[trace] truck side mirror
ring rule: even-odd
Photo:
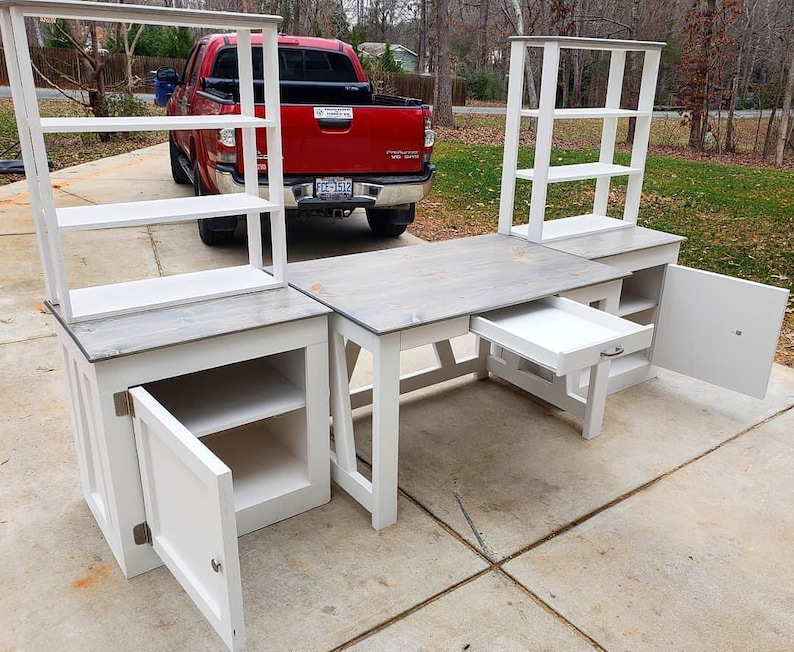
[[[156,69],[155,76],[156,80],[165,84],[179,84],[179,76],[175,68],[170,66],[161,66]]]

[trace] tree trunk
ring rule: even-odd
[[[448,4],[447,0],[436,0],[437,61],[436,72],[437,70],[433,115],[433,120],[437,125],[454,127],[454,118],[452,108],[452,67],[450,41],[450,22]]]
[[[630,73],[628,83],[629,105],[632,109],[637,107],[639,99],[640,75],[638,57],[638,53],[629,53],[630,58],[629,69]],[[636,32],[638,21],[638,12],[639,0],[633,0],[630,19],[629,41],[636,39]],[[626,144],[633,145],[636,128],[636,117],[633,116],[629,118],[626,139]]]
[[[794,94],[794,50],[792,50],[792,55],[789,64],[787,82],[784,96],[775,157],[775,167],[781,167],[783,163],[785,148],[789,138],[789,124],[792,106],[792,97]]]
[[[478,21],[477,34],[478,42],[477,61],[479,68],[487,68],[489,64],[488,22],[489,14],[489,0],[480,0],[479,17]]]

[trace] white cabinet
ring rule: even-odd
[[[66,0],[10,0],[0,7],[0,20],[22,152],[43,266],[47,298],[70,323],[176,304],[285,286],[286,251],[283,197],[275,192],[269,201],[259,197],[255,136],[256,129],[266,129],[271,188],[282,186],[280,123],[279,111],[267,110],[268,120],[254,117],[252,49],[244,46],[254,32],[262,32],[266,106],[279,106],[277,47],[278,16],[244,14]],[[64,118],[40,118],[24,19],[41,17],[76,19],[110,24],[122,22],[236,31],[240,48],[241,115],[152,117]],[[254,171],[245,175],[245,192],[233,195],[142,201],[80,207],[56,207],[43,134],[74,132],[102,132],[236,128],[241,130],[245,170]],[[70,287],[64,261],[63,234],[74,231],[116,228],[201,219],[235,214],[247,214],[249,260],[248,265],[81,288]],[[260,213],[270,213],[273,268],[266,271],[263,256]]]
[[[323,504],[330,500],[327,322],[328,309],[288,287],[270,291],[77,324],[60,319],[56,325],[69,392],[84,496],[125,576],[130,577],[165,564],[232,650],[243,648],[244,630],[237,537]]]
[[[580,236],[549,243],[550,247],[623,269],[632,275],[624,279],[616,314],[640,324],[654,324],[654,338],[651,347],[614,361],[610,369],[609,392],[615,392],[656,376],[657,366],[758,398],[765,395],[789,294],[788,290],[676,265],[681,237],[640,227],[628,230]],[[583,373],[575,377],[574,388],[582,396],[587,393],[589,378]]]
[[[523,236],[533,242],[546,242],[579,234],[597,232],[636,225],[652,114],[657,74],[663,43],[568,37],[512,37],[499,220],[499,233]],[[610,55],[608,84],[604,106],[596,108],[555,108],[561,52],[567,49],[608,51]],[[554,121],[561,119],[594,119],[602,122],[602,137],[598,160],[582,164],[556,166],[551,164]],[[548,184],[595,179],[595,194],[591,213],[545,221]],[[522,109],[525,75],[528,59],[528,48],[542,48],[542,67],[538,110]],[[643,59],[638,105],[628,109],[620,108],[627,56],[630,51]],[[522,116],[537,119],[534,165],[531,169],[518,169],[519,136]],[[618,120],[631,117],[637,120],[630,165],[617,165],[614,159]],[[527,223],[513,225],[516,182],[529,181],[533,184]],[[622,219],[607,216],[611,182],[613,177],[628,177],[628,182]]]

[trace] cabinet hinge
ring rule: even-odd
[[[133,527],[133,531],[134,541],[136,545],[142,545],[147,544],[152,545],[152,534],[147,522],[143,522],[138,524]]]
[[[116,416],[135,416],[134,405],[132,398],[128,391],[113,393],[113,397]]]

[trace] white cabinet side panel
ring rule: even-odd
[[[226,644],[232,651],[242,649],[244,642],[242,598],[234,502],[231,471],[143,388],[137,387],[130,390],[134,405],[134,426],[147,519],[154,549]]]
[[[787,290],[676,265],[669,265],[665,275],[652,362],[656,365],[720,386],[758,398],[765,396],[788,295]]]

